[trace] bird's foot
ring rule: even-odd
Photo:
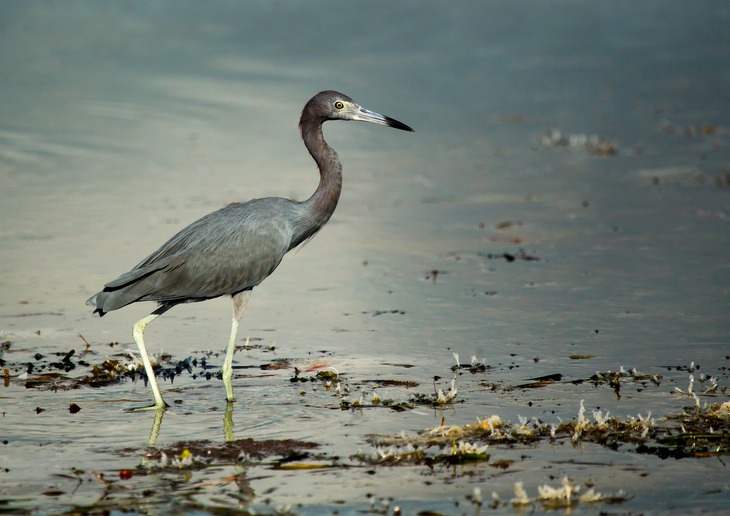
[[[170,406],[166,403],[164,401],[162,406],[154,404],[149,406],[139,407],[135,407],[124,410],[127,412],[134,412],[157,411],[165,411]]]

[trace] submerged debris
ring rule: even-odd
[[[678,458],[693,457],[704,457],[730,455],[730,402],[702,407],[696,406],[681,413],[670,416],[666,419],[679,426],[667,431],[657,438],[657,446],[644,446],[637,450],[641,453],[648,453],[658,455],[663,458],[668,457]]]
[[[568,477],[564,477],[560,487],[553,487],[546,484],[537,487],[538,495],[534,498],[529,497],[521,481],[514,483],[514,496],[508,503],[519,509],[539,503],[545,510],[567,509],[582,504],[611,503],[617,503],[625,501],[630,498],[622,491],[612,495],[605,495],[595,491],[592,487],[583,494],[579,494],[580,486],[571,483]],[[497,493],[493,493],[493,509],[501,505],[508,505],[501,502]]]
[[[270,457],[280,457],[273,464],[278,465],[288,462],[299,461],[311,457],[310,451],[319,447],[317,443],[287,439],[283,440],[267,440],[259,441],[248,438],[221,443],[215,443],[209,440],[193,441],[182,441],[161,450],[153,450],[146,455],[141,466],[141,470],[188,469],[202,468],[217,464],[232,464],[238,462],[261,461]],[[125,449],[120,452],[126,455],[137,451],[130,449]]]
[[[555,374],[545,375],[540,377],[532,378],[528,379],[530,383],[526,383],[506,388],[506,390],[523,389],[528,389],[541,388],[562,381],[563,375],[559,373],[553,373]]]
[[[444,445],[422,448],[412,445],[375,446],[372,454],[368,455],[359,453],[351,458],[360,462],[372,465],[424,464],[430,466],[439,463],[452,464],[462,464],[474,462],[488,461],[490,456],[487,452],[488,445],[479,445],[469,441],[459,440],[453,440],[450,448]]]
[[[423,405],[442,406],[454,402],[458,392],[456,385],[457,376],[453,376],[449,390],[445,392],[440,388],[436,388],[436,381],[440,378],[436,377],[434,379],[434,393],[430,394],[417,393],[410,396],[409,402],[416,404]]]
[[[472,355],[471,359],[469,364],[461,364],[460,361],[459,354],[454,351],[453,356],[456,362],[456,365],[452,366],[450,370],[455,371],[462,369],[467,369],[470,373],[475,374],[479,372],[485,372],[492,367],[488,366],[485,360],[476,358],[476,355]]]
[[[375,379],[371,380],[365,380],[364,383],[372,383],[382,387],[402,387],[407,389],[417,387],[419,386],[419,382],[411,380],[387,379]]]
[[[478,252],[477,255],[491,260],[499,259],[503,259],[509,263],[513,262],[517,260],[528,261],[538,261],[540,260],[539,256],[532,254],[527,253],[524,249],[520,248],[516,253],[511,253],[507,252],[501,253],[490,253]]]
[[[601,138],[595,135],[577,134],[573,134],[565,136],[558,129],[553,129],[543,135],[540,139],[542,147],[548,149],[552,148],[567,147],[574,149],[582,149],[591,155],[604,156],[613,156],[618,154],[618,143]]]
[[[730,454],[730,404],[714,405],[669,417],[661,426],[648,414],[618,418],[598,410],[592,411],[591,417],[587,416],[582,400],[576,420],[565,422],[561,420],[551,423],[545,423],[536,419],[529,420],[521,417],[519,423],[513,424],[493,415],[470,424],[453,426],[441,425],[414,435],[371,436],[369,442],[374,446],[410,446],[422,451],[435,446],[445,446],[460,440],[491,445],[511,443],[534,443],[543,440],[569,439],[572,443],[591,442],[614,449],[622,445],[635,445],[634,451],[678,458]]]
[[[603,372],[597,371],[594,375],[587,379],[575,380],[571,382],[577,385],[586,381],[593,383],[595,386],[604,385],[608,385],[613,389],[617,397],[620,398],[620,391],[622,383],[633,382],[643,383],[650,382],[657,387],[661,384],[662,376],[659,374],[645,374],[639,373],[634,367],[627,372],[622,366],[618,372],[611,371]]]

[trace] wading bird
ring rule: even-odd
[[[274,271],[286,253],[314,236],[331,217],[337,205],[342,185],[342,168],[336,152],[323,140],[322,125],[327,120],[351,120],[369,122],[407,131],[414,129],[398,121],[363,108],[346,95],[333,91],[322,91],[309,100],[302,111],[299,126],[304,144],[319,168],[320,180],[317,189],[309,199],[299,202],[284,198],[271,197],[230,204],[197,220],[179,232],[130,271],[107,283],[102,290],[86,301],[100,316],[138,301],[156,301],[160,307],[133,325],[133,337],[138,347],[155,401],[151,409],[165,409],[165,405],[143,339],[145,326],[177,304],[202,301],[226,295],[232,296],[233,304],[232,326],[222,374],[228,402],[234,401],[232,386],[232,364],[238,328],[253,289]]]

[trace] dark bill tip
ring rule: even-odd
[[[388,126],[398,129],[411,132],[416,132],[411,127],[399,121],[385,115],[385,120]]]

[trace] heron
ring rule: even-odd
[[[161,394],[144,341],[144,329],[154,320],[178,304],[203,301],[224,296],[231,296],[233,304],[232,325],[222,372],[227,402],[235,401],[231,381],[237,333],[253,289],[274,272],[286,253],[314,237],[331,217],[338,203],[342,186],[342,167],[337,154],[325,141],[322,130],[323,122],[330,120],[352,120],[372,123],[412,132],[412,128],[399,121],[364,108],[344,94],[332,90],[319,92],[306,103],[301,114],[299,128],[304,145],[319,168],[320,180],[315,192],[305,202],[278,197],[270,197],[232,203],[197,220],[180,231],[129,271],[104,285],[103,289],[88,299],[86,304],[95,308],[93,312],[100,316],[136,302],[153,301],[159,305],[156,309],[133,325],[133,338],[137,345],[154,399],[154,405],[144,408],[164,410],[167,406]]]

